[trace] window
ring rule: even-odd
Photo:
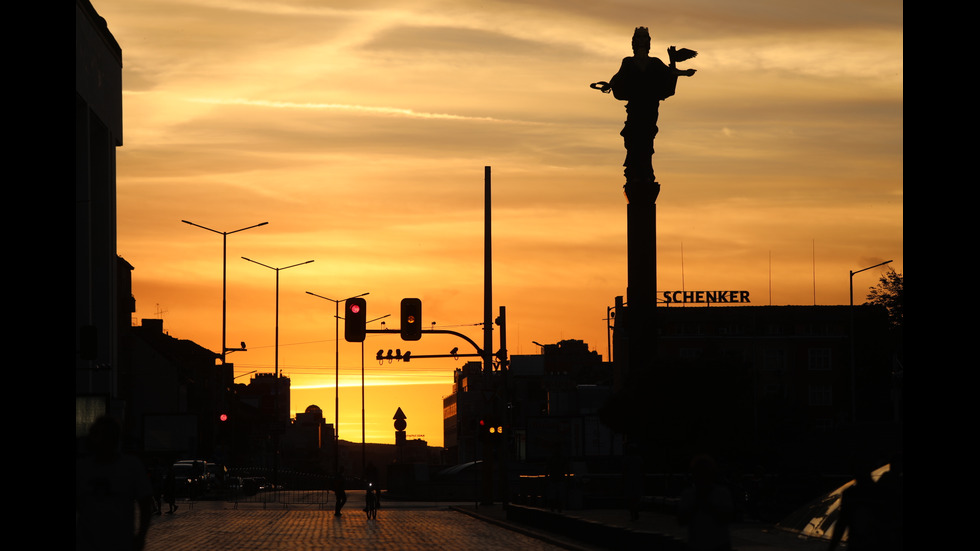
[[[832,386],[828,384],[813,384],[808,387],[809,406],[831,406],[833,403],[833,397]]]
[[[832,369],[832,350],[828,348],[810,348],[808,351],[808,369],[815,371],[826,371]]]
[[[697,348],[681,348],[678,353],[680,358],[684,360],[693,361],[698,359],[701,355],[701,349]]]
[[[764,385],[762,392],[764,396],[775,398],[785,398],[787,394],[785,385],[776,383],[772,383]]]
[[[766,371],[781,371],[785,369],[786,365],[786,358],[785,351],[781,349],[770,348],[763,351],[763,360],[762,369]]]

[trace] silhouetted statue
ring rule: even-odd
[[[609,82],[592,83],[591,87],[607,93],[611,90],[616,99],[627,101],[627,119],[621,133],[627,153],[624,163],[627,184],[656,184],[651,157],[654,152],[653,142],[658,130],[659,102],[675,94],[677,76],[693,76],[695,69],[678,70],[675,63],[695,57],[697,52],[683,48],[678,50],[675,46],[668,47],[669,65],[664,63],[658,58],[649,56],[651,38],[647,27],[637,27],[632,38],[633,56],[624,58],[621,67]]]

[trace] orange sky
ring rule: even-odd
[[[183,219],[221,231],[269,223],[228,237],[228,345],[246,341],[249,351],[230,354],[238,374],[274,371],[275,272],[240,259],[243,255],[275,268],[315,260],[280,272],[279,367],[293,381],[293,413],[315,403],[334,422],[334,305],[305,292],[337,299],[368,292],[368,318],[383,316],[395,328],[401,297],[422,298],[424,326],[458,330],[483,344],[483,166],[493,168],[493,305],[507,307],[509,352],[538,353],[535,344],[580,338],[606,357],[605,311],[626,288],[626,211],[622,188],[624,103],[589,88],[589,83],[610,78],[629,51],[634,26],[650,26],[655,56],[671,45],[700,51],[681,67],[699,71],[678,83],[677,94],[662,104],[654,164],[662,189],[658,202],[659,289],[745,289],[755,304],[847,304],[849,272],[887,260],[900,273],[903,269],[903,15],[901,3],[874,0],[814,2],[700,0],[695,2],[405,1],[373,0],[357,3],[311,0],[92,0],[123,50],[124,145],[118,149],[118,253],[134,265],[135,318],[163,317],[166,332],[217,351],[221,344],[221,236],[179,222]],[[367,441],[393,442],[392,416],[398,406],[408,415],[408,433],[442,445],[441,397],[451,392],[452,372],[465,358],[377,365],[376,349],[400,348],[418,354],[446,353],[462,340],[428,336],[415,344],[372,334],[366,344]],[[360,345],[340,342],[341,439],[360,440]],[[854,276],[857,303],[883,272],[877,268]]]

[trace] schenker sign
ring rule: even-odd
[[[662,294],[664,303],[750,303],[749,292],[743,290],[741,291],[730,290],[726,291],[664,291]]]

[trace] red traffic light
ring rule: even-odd
[[[347,299],[345,305],[345,340],[349,342],[362,342],[365,340],[366,326],[366,302],[363,298],[355,297],[356,298]]]

